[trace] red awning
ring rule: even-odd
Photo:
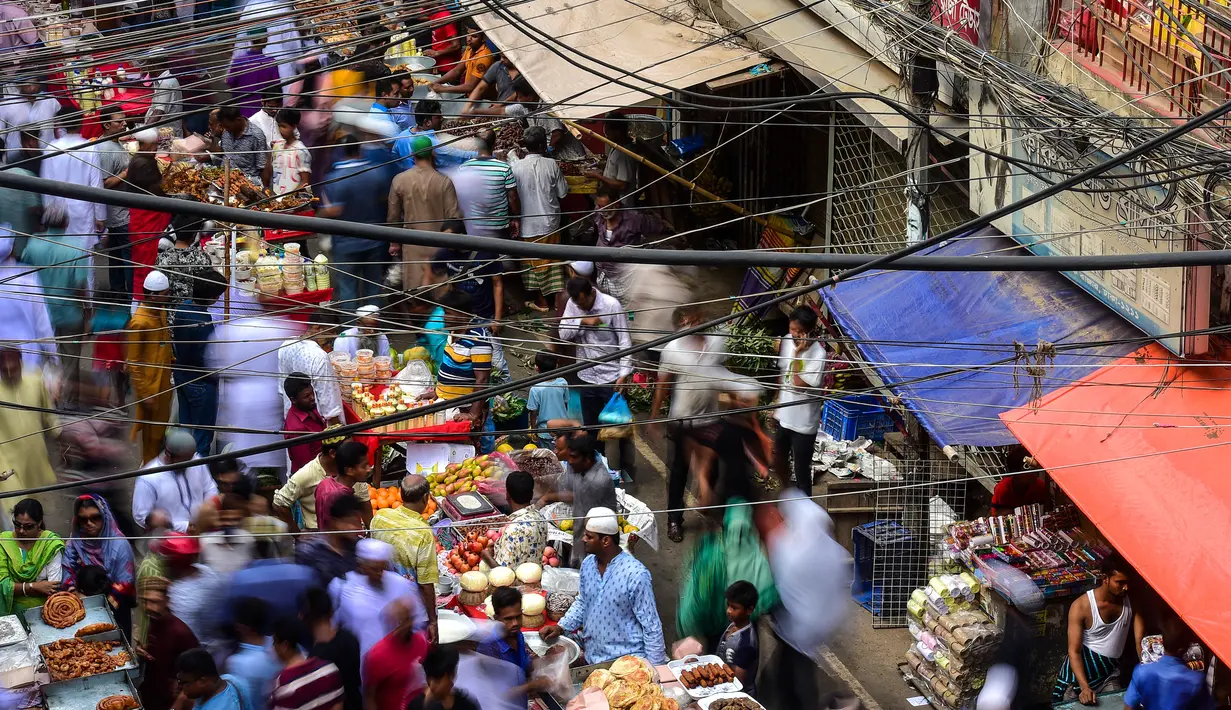
[[[1000,415],[1005,423],[1096,527],[1220,658],[1231,659],[1231,566],[1227,544],[1231,542],[1231,382],[1231,368],[1190,363],[1171,357],[1162,347],[1152,344],[1099,369],[1071,386],[1046,395],[1035,409],[1026,406]]]

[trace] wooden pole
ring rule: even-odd
[[[226,283],[224,294],[224,319],[229,320],[232,282],[231,284],[232,273],[231,263],[235,256],[231,249],[234,243],[233,236],[234,224],[224,231],[224,279]],[[230,162],[229,155],[224,160],[223,189],[223,206],[230,206],[229,197],[229,184]]]
[[[601,141],[673,181],[687,188],[693,193],[712,201],[716,202],[738,214],[747,217],[763,227],[770,227],[768,221],[758,216],[754,216],[745,209],[719,196],[672,172],[665,169],[632,151],[610,140],[604,136],[594,131],[569,120],[564,120],[563,123]]]

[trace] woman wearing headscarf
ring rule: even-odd
[[[110,583],[108,597],[119,618],[128,620],[135,601],[135,566],[132,548],[119,528],[107,502],[100,496],[92,494],[78,496],[74,505],[74,514],[70,524],[70,536],[63,554],[63,582],[66,588],[78,588],[77,576],[85,567],[94,566],[105,569]],[[126,632],[131,623],[123,623]]]
[[[41,606],[47,597],[59,589],[62,578],[62,554],[65,547],[63,540],[53,532],[45,530],[42,504],[34,498],[27,498],[18,502],[13,511],[13,530],[0,533],[0,603],[6,615]]]

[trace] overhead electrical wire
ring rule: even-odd
[[[751,309],[742,309],[666,336],[595,358],[596,362],[607,362],[662,346],[680,337],[705,331],[728,321],[836,284],[841,281],[868,271],[890,265],[897,260],[942,243],[948,239],[987,225],[996,220],[1061,192],[1073,185],[1099,176],[1154,149],[1159,145],[1186,135],[1231,112],[1231,100],[1217,108],[1174,127],[1164,133],[1079,173],[958,226],[852,268],[849,272],[825,278],[817,283],[794,288]],[[282,441],[194,460],[193,465],[286,449],[290,446],[317,441],[327,436],[347,435],[476,402],[557,377],[572,374],[592,366],[588,363],[579,363],[552,371],[493,386],[441,403],[419,408],[415,411],[381,417],[332,429],[329,433],[307,434]],[[186,468],[187,462],[130,471],[97,478],[95,482],[118,480],[148,473]],[[11,492],[12,497],[73,487],[78,483],[70,482]],[[135,200],[146,196],[132,195]],[[15,176],[0,176],[9,180]]]

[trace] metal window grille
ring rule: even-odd
[[[833,169],[834,173],[830,246],[834,251],[863,254],[887,253],[905,247],[907,199],[906,192],[906,160],[850,114],[839,112],[834,114]],[[931,232],[936,233],[961,224],[972,218],[967,197],[952,185],[941,184],[931,200]]]
[[[871,578],[874,602],[873,611],[873,628],[904,627],[907,622],[906,603],[914,589],[924,585],[929,578],[946,571],[951,564],[940,551],[948,526],[965,517],[966,483],[964,471],[960,465],[942,458],[938,460],[916,459],[894,461],[901,479],[879,481],[876,490],[875,514],[881,539],[872,545]]]

